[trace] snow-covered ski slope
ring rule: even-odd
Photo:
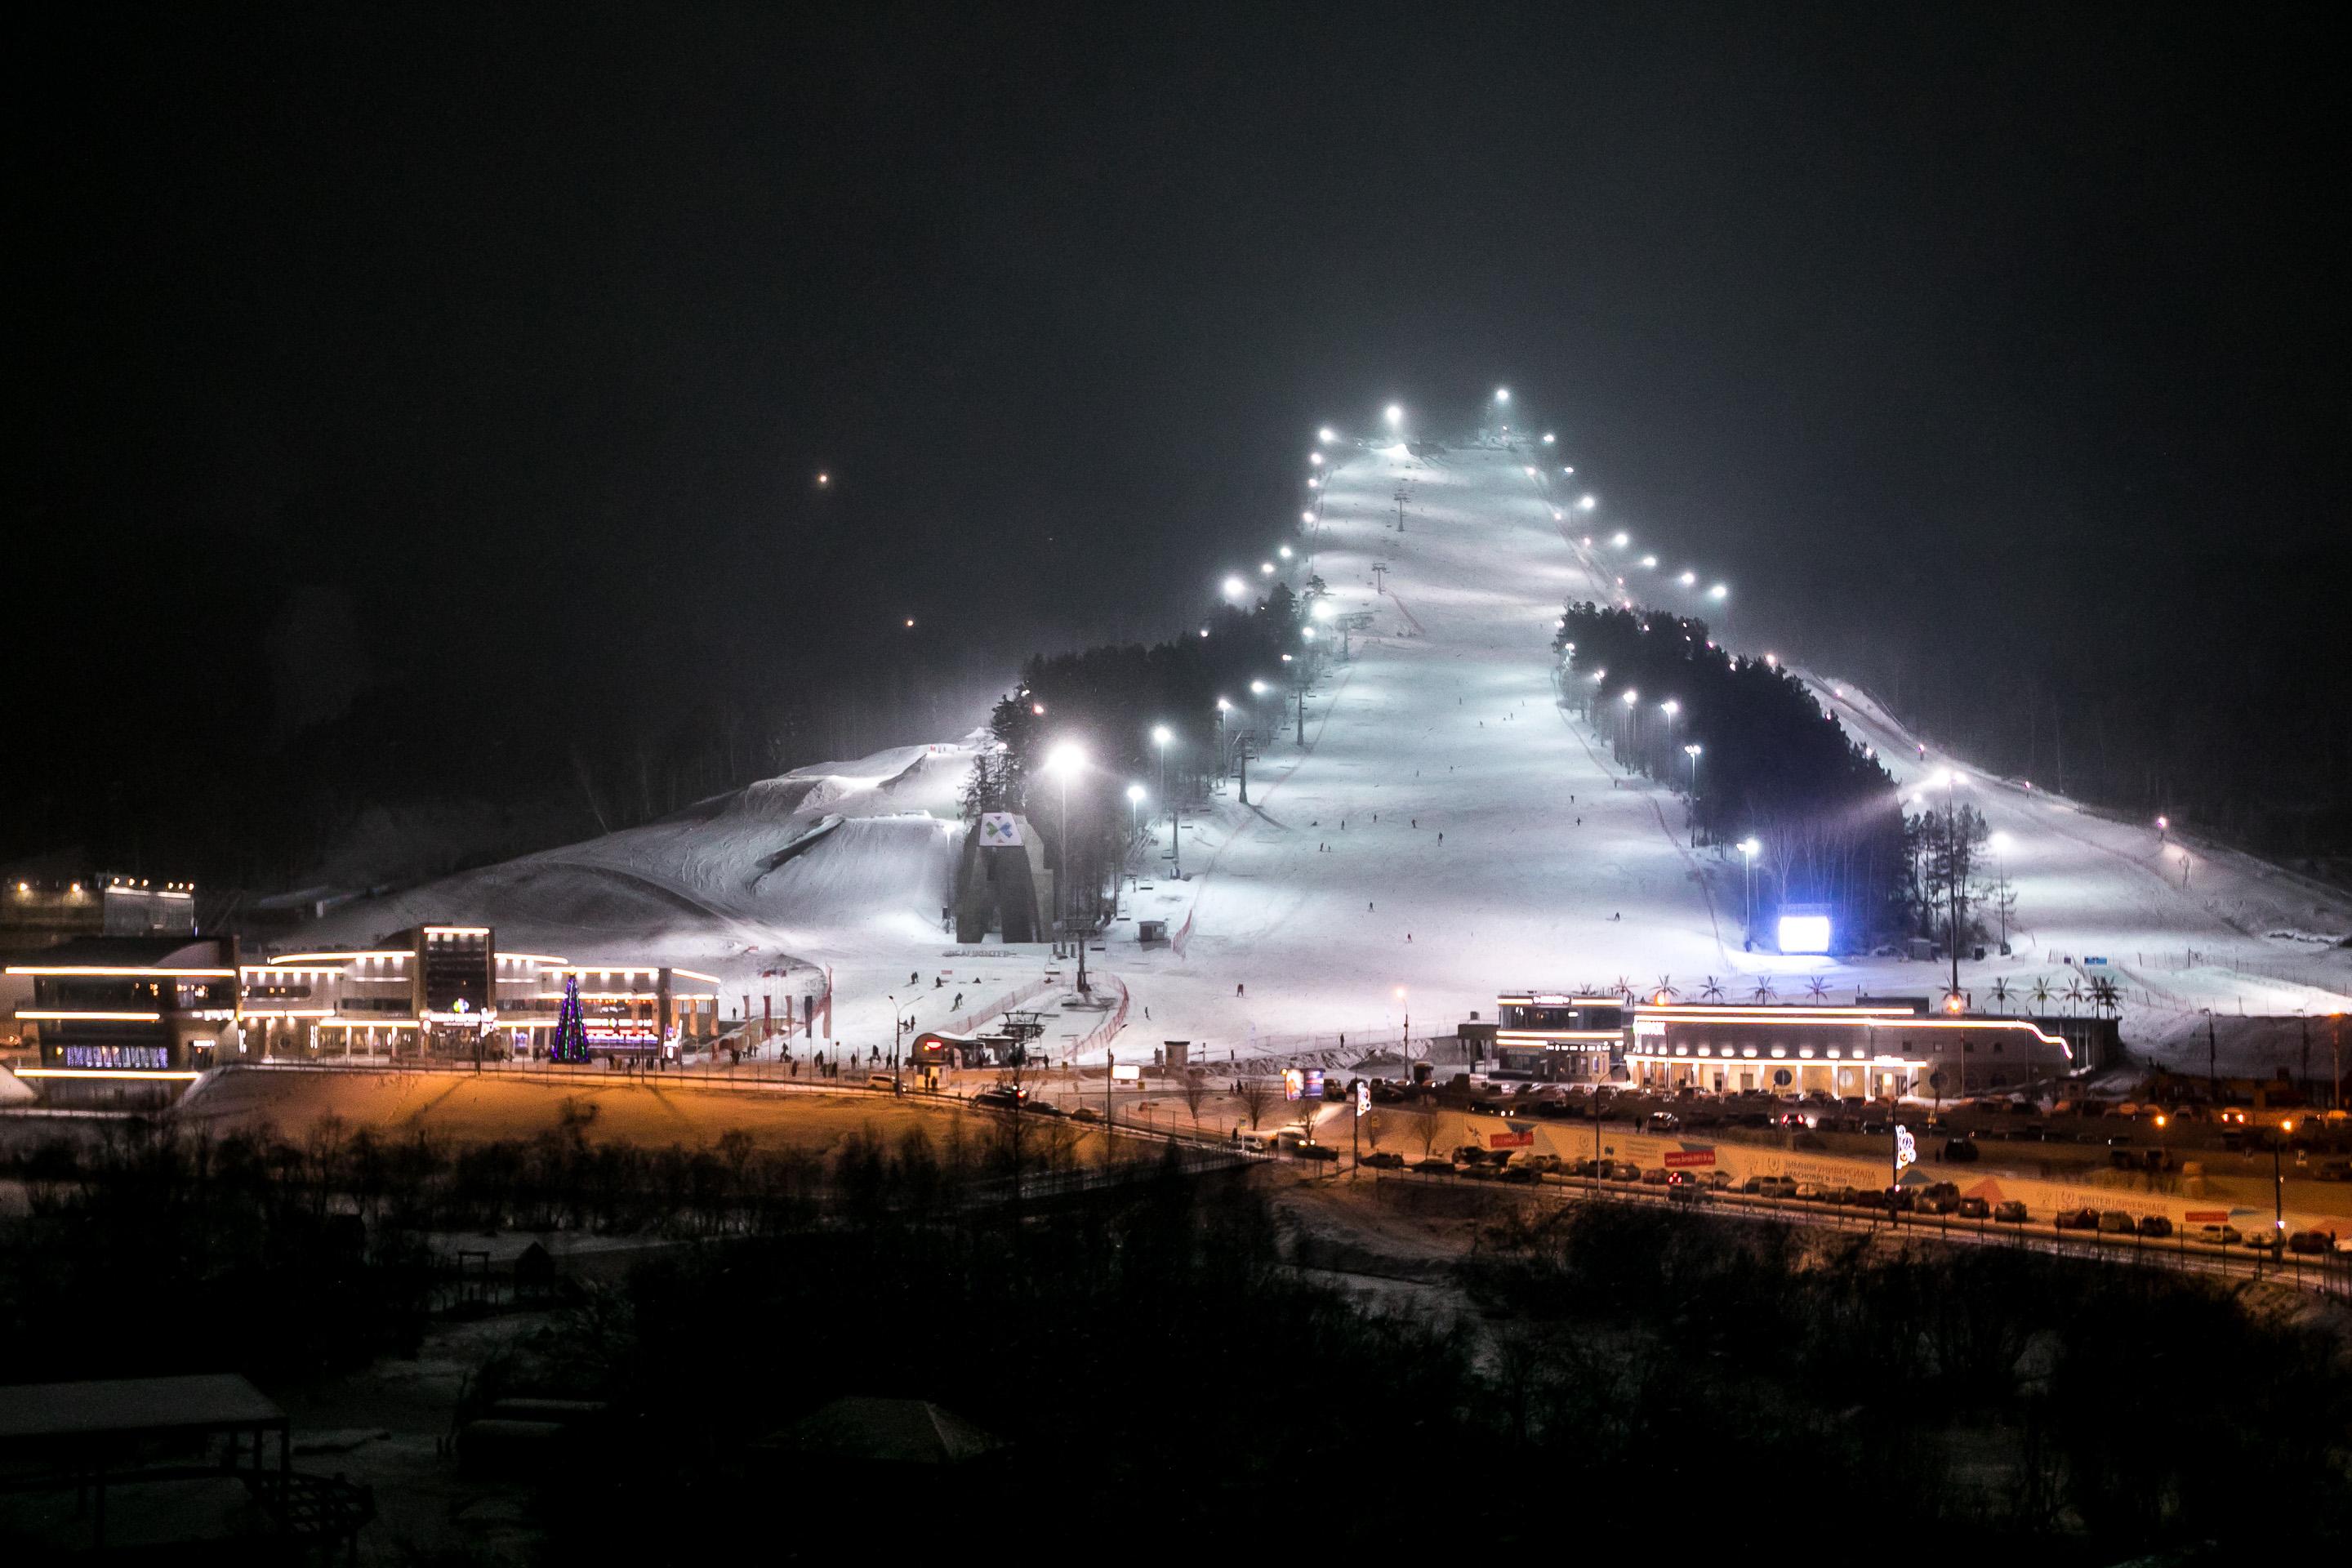
[[[874,947],[938,946],[940,910],[949,902],[958,798],[974,752],[966,742],[897,748],[853,762],[814,764],[704,802],[660,821],[455,876],[399,894],[347,907],[307,932],[305,940],[363,940],[425,921],[468,920],[494,925],[505,947],[533,947],[580,957],[657,956],[680,963],[761,969],[792,959],[816,965],[862,956]]]
[[[1458,450],[1421,458],[1393,447],[1339,454],[1290,579],[1323,576],[1339,616],[1368,617],[1307,698],[1305,746],[1286,726],[1252,766],[1249,807],[1228,784],[1183,825],[1183,881],[1168,875],[1166,818],[1095,964],[1128,986],[1131,1015],[1114,1046],[1130,1059],[1165,1039],[1280,1054],[1393,1036],[1409,1006],[1416,1033],[1445,1030],[1507,988],[1630,985],[1746,999],[1765,978],[1788,1000],[1818,977],[1842,1000],[1857,990],[1937,995],[1942,966],[1885,959],[1852,963],[1742,952],[1740,868],[1718,850],[1693,850],[1675,792],[1622,773],[1559,700],[1549,639],[1563,600],[1614,597],[1618,550],[1584,547],[1580,515],[1538,459],[1507,450]],[[892,991],[929,1027],[948,1022],[956,990],[979,1002],[1049,968],[1043,949],[965,953],[940,934],[952,872],[955,799],[980,737],[798,770],[661,822],[467,874],[342,912],[309,937],[361,940],[422,920],[469,919],[497,924],[502,942],[586,957],[654,953],[724,975],[729,1012],[773,969],[834,969],[842,1037],[888,1044]],[[1863,691],[1809,671],[1805,677],[1911,792],[1958,788],[2005,837],[2000,862],[2017,889],[2013,959],[1963,965],[1963,983],[1981,1008],[2004,977],[2025,1011],[2037,977],[2053,992],[2103,973],[2123,988],[2126,1038],[2158,1047],[2201,1035],[2202,1013],[2318,1014],[2352,1007],[2351,902],[2246,856],[2161,841],[2152,825],[2118,823],[2070,801],[1984,775],[1915,741]],[[1073,1011],[1049,1026],[1048,1043],[1076,1041],[1102,1016]],[[1165,919],[1181,945],[1139,948],[1136,919]]]
[[[1742,1000],[1766,979],[1785,1000],[1818,978],[1842,1001],[1856,991],[1940,995],[1944,967],[1888,958],[1847,963],[1741,951],[1741,868],[1720,850],[1691,850],[1681,801],[1667,787],[1618,773],[1596,739],[1558,701],[1549,638],[1564,599],[1615,599],[1620,565],[1603,531],[1588,549],[1570,491],[1560,491],[1539,460],[1514,451],[1457,450],[1423,459],[1393,447],[1354,454],[1327,478],[1313,562],[1342,613],[1370,609],[1373,626],[1308,700],[1306,749],[1290,734],[1270,743],[1244,811],[1228,795],[1186,840],[1190,884],[1156,880],[1142,912],[1192,924],[1186,952],[1118,960],[1138,1002],[1153,1005],[1153,1036],[1227,1043],[1398,1026],[1403,987],[1418,1030],[1491,1010],[1498,989],[1666,984],[1692,998],[1710,983]],[[2029,1011],[2037,980],[2051,994],[2038,1010],[2066,1012],[2065,988],[2105,974],[2123,990],[2127,1037],[2163,1048],[2202,1030],[2201,1011],[2315,1015],[2352,1007],[2352,953],[2330,944],[2352,929],[2352,900],[2251,858],[2161,840],[2154,826],[2115,822],[2064,798],[1988,776],[1917,742],[1857,688],[1807,674],[1849,730],[1878,750],[1907,793],[1958,791],[2001,833],[2000,862],[2017,889],[2011,960],[1963,964],[1962,983],[1979,1006],[1998,1009],[1997,978],[2017,994],[2006,1010]],[[1395,527],[1399,487],[1407,492],[1404,531]]]

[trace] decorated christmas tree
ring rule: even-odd
[[[578,992],[578,975],[567,974],[550,1058],[560,1063],[585,1064],[589,1058],[583,1016]]]

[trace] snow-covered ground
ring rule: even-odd
[[[1717,986],[1742,997],[1768,974],[1786,999],[1817,975],[1842,999],[1855,990],[1935,994],[1940,966],[1885,959],[1853,964],[1741,952],[1739,868],[1717,851],[1689,849],[1681,802],[1669,788],[1618,773],[1601,745],[1558,701],[1549,638],[1564,599],[1615,596],[1614,578],[1539,467],[1516,452],[1469,449],[1423,458],[1398,447],[1351,453],[1327,471],[1321,521],[1293,574],[1320,574],[1339,613],[1370,616],[1307,699],[1306,734],[1272,737],[1252,769],[1249,807],[1227,786],[1184,823],[1183,882],[1166,875],[1166,823],[1094,964],[1128,989],[1131,1015],[1112,1046],[1130,1059],[1166,1039],[1190,1039],[1212,1057],[1393,1039],[1408,1005],[1416,1034],[1443,1032],[1510,987]],[[832,968],[843,1038],[889,1041],[889,993],[921,975],[911,1011],[924,1027],[947,1023],[956,991],[974,1003],[1055,971],[1041,950],[967,952],[940,935],[953,857],[955,797],[971,757],[972,739],[795,771],[668,821],[461,876],[341,912],[308,938],[365,938],[424,919],[475,918],[499,926],[501,943],[589,957],[650,952],[722,973],[730,1014],[742,995],[803,994],[814,969]],[[2202,1068],[2202,1016],[2352,1009],[2352,900],[2247,857],[2194,847],[1927,752],[1860,689],[1810,672],[1806,677],[1912,792],[1948,771],[2006,839],[2002,866],[2017,889],[2013,959],[1963,966],[1963,981],[1984,1007],[1997,976],[2021,994],[2104,973],[2123,987],[2126,1038],[2161,1049],[2194,1037]],[[1048,1043],[1074,1043],[1103,1016],[1070,1010],[1049,1026]],[[1135,919],[1165,919],[1182,946],[1139,948]],[[1395,529],[1399,487],[1408,491],[1405,531]]]

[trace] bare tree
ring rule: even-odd
[[[1413,1110],[1411,1136],[1425,1159],[1433,1157],[1434,1150],[1442,1135],[1442,1121],[1433,1104],[1423,1103]]]
[[[1262,1078],[1244,1078],[1238,1080],[1237,1093],[1253,1131],[1256,1131],[1265,1111],[1274,1102],[1278,1091],[1274,1081]]]
[[[1199,1130],[1201,1112],[1208,1093],[1208,1085],[1205,1073],[1200,1068],[1188,1068],[1180,1081],[1179,1092],[1187,1110],[1195,1131]]]

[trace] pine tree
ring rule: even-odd
[[[578,975],[567,974],[553,1041],[551,1049],[551,1060],[562,1063],[585,1065],[589,1058],[583,1015],[578,993]]]

